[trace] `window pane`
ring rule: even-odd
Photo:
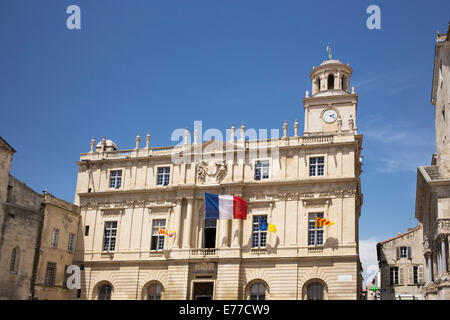
[[[55,282],[56,270],[56,263],[48,262],[47,265],[46,275],[45,280],[45,284],[50,286],[54,286]]]
[[[310,300],[323,300],[323,292],[324,290],[323,285],[317,282],[314,282],[307,286],[307,299]]]
[[[111,293],[112,289],[110,285],[104,284],[106,285],[102,285],[99,289],[98,299],[101,300],[111,300]]]

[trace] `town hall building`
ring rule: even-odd
[[[81,266],[81,299],[178,299],[182,300],[201,299],[315,299],[360,299],[362,272],[358,251],[359,220],[363,198],[360,186],[362,137],[357,130],[357,112],[358,96],[350,85],[352,68],[330,57],[311,71],[312,90],[304,96],[304,133],[299,135],[299,121],[294,122],[293,135],[288,135],[288,123],[284,122],[281,137],[265,139],[246,139],[247,131],[244,126],[230,129],[231,134],[224,141],[212,140],[198,143],[198,132],[185,131],[184,142],[176,146],[164,147],[150,147],[150,135],[145,136],[145,146],[141,146],[141,136],[136,136],[136,146],[131,149],[119,149],[113,141],[104,138],[97,143],[93,137],[90,152],[80,154],[75,202],[82,210],[74,262]],[[227,220],[205,219],[204,192],[220,195],[235,195],[248,202],[247,218]],[[315,225],[315,217],[328,219],[336,224],[320,227]],[[275,225],[276,233],[261,228],[262,220]],[[175,233],[172,237],[158,233],[158,227]]]

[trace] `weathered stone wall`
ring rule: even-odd
[[[38,237],[39,229],[43,219],[43,215],[41,211],[41,205],[42,197],[24,184],[11,176],[10,179],[9,199],[12,203],[0,203],[0,213],[3,219],[0,234],[0,299],[28,299],[30,295],[30,281],[32,277],[33,264],[35,256],[35,249]],[[17,272],[10,272],[10,267],[11,255],[14,248],[18,248],[19,255],[17,259],[19,259]]]

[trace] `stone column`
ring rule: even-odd
[[[181,232],[181,219],[182,209],[181,211],[182,205],[182,199],[178,199],[176,200],[175,215],[175,229],[176,233],[174,247],[176,248],[180,248],[180,237],[182,233]]]
[[[441,251],[441,247],[438,242],[435,246],[436,250],[436,257],[437,270],[437,274],[440,274],[442,271],[442,264]]]
[[[432,264],[431,253],[427,253],[425,257],[426,261],[426,283],[432,282],[433,281],[432,274]]]
[[[193,203],[194,199],[192,198],[188,198],[187,201],[187,205],[186,222],[183,229],[183,248],[190,248],[191,244],[190,242],[192,230],[192,223],[193,207]]]
[[[230,221],[228,220],[218,220],[218,222],[220,226],[220,240],[219,247],[222,248],[228,248],[229,229],[229,225]]]
[[[441,273],[447,273],[447,262],[446,245],[446,237],[443,237],[442,236],[440,246],[441,244],[441,254],[440,252],[441,258]]]
[[[241,239],[242,221],[244,220],[238,219],[233,219],[232,222],[232,236],[231,234],[232,240],[232,247],[238,248],[239,246],[240,248]]]

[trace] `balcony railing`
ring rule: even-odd
[[[204,256],[202,257],[211,256],[216,256],[216,249],[214,248],[205,248],[201,249],[196,249],[190,250],[190,256]]]

